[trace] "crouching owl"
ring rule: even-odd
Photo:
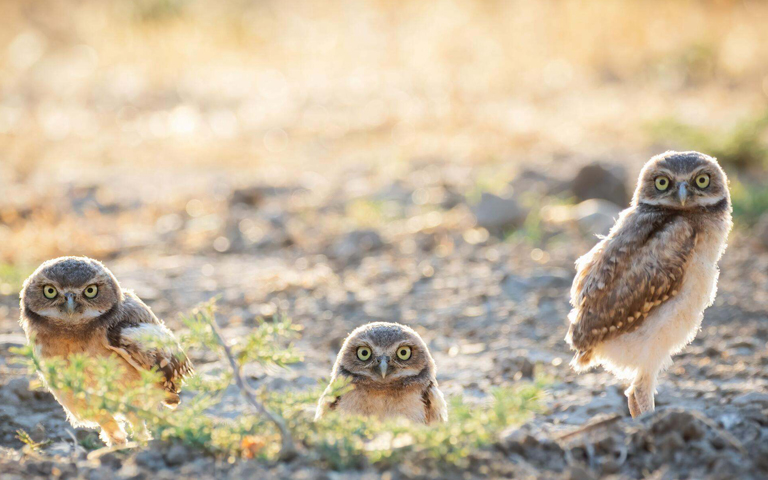
[[[447,407],[442,393],[437,386],[435,363],[426,345],[418,333],[406,326],[394,323],[376,322],[357,327],[346,339],[337,357],[332,373],[331,383],[320,398],[315,419],[319,419],[332,410],[343,414],[373,416],[381,418],[403,417],[417,423],[443,422],[447,420]],[[333,385],[341,378],[350,380],[351,389],[338,396],[333,393]]]
[[[63,257],[43,263],[25,282],[20,296],[21,324],[29,341],[43,360],[57,357],[66,359],[72,354],[83,354],[93,357],[114,357],[122,365],[123,385],[129,386],[140,379],[142,371],[156,369],[162,374],[162,381],[156,387],[165,391],[164,405],[173,408],[180,402],[179,393],[183,378],[192,372],[192,365],[172,333],[133,292],[122,289],[114,275],[101,262],[83,257]],[[125,422],[131,423],[134,432],[145,433],[143,423],[135,416],[120,417],[104,411],[95,415],[88,398],[76,398],[67,391],[50,391],[62,406],[73,426],[100,427],[102,439],[108,444],[122,443],[126,441]],[[86,371],[86,376],[93,373]]]

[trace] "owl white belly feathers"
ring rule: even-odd
[[[726,222],[711,222],[707,234],[699,235],[690,260],[685,272],[680,294],[650,314],[641,327],[635,331],[618,337],[601,344],[595,350],[595,357],[600,360],[604,367],[619,377],[627,379],[634,378],[639,371],[651,372],[669,367],[672,363],[671,356],[679,352],[694,339],[700,327],[703,317],[703,311],[712,304],[716,296],[719,271],[717,264],[726,246],[726,241],[730,226],[730,219]]]
[[[416,423],[426,423],[426,412],[420,388],[409,388],[404,391],[395,393],[389,392],[377,392],[373,390],[363,389],[354,390],[343,396],[339,401],[338,410],[347,414],[373,416],[383,419],[399,417],[404,417]]]

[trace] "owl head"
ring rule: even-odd
[[[435,364],[426,345],[418,333],[406,326],[394,323],[375,322],[358,327],[346,339],[337,358],[334,368],[334,377],[339,375],[352,378],[353,383],[360,385],[388,387],[434,377],[435,371]]]
[[[44,262],[25,282],[20,295],[22,315],[28,318],[51,326],[70,327],[85,324],[109,311],[124,299],[122,291],[113,274],[101,262],[85,257],[62,257]]]
[[[727,207],[730,203],[727,177],[716,159],[695,151],[683,152],[668,151],[650,159],[641,171],[632,203],[657,206],[679,210],[693,210],[712,207],[722,204]]]

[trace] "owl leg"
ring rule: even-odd
[[[152,436],[148,429],[144,420],[134,413],[126,413],[126,419],[131,427],[131,431],[132,435],[136,440],[143,441],[148,441],[152,439]]]
[[[106,416],[99,419],[98,423],[102,430],[101,429],[100,437],[108,446],[124,444],[127,440],[126,434],[121,425],[111,416]]]
[[[645,413],[655,410],[654,392],[655,394],[656,375],[642,372],[637,375],[632,384],[625,393],[628,398],[628,403],[631,416],[636,418]]]

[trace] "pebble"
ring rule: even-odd
[[[165,456],[166,463],[170,466],[175,466],[180,465],[190,458],[190,453],[187,448],[181,445],[176,444],[170,447]]]
[[[528,213],[526,209],[522,208],[516,199],[509,197],[505,198],[486,192],[481,195],[480,202],[472,209],[475,217],[477,226],[491,230],[501,230],[521,227],[526,219]]]
[[[380,235],[375,230],[356,230],[346,234],[334,244],[331,250],[331,255],[336,258],[346,262],[360,259],[367,254],[382,248],[384,243]]]
[[[616,204],[605,200],[595,199],[591,199],[580,203],[574,207],[575,219],[579,228],[584,234],[588,234],[604,236],[608,234],[618,218],[621,210]]]
[[[768,393],[755,391],[753,391],[737,396],[730,402],[734,405],[744,407],[754,406],[757,407],[768,407]]]
[[[608,165],[598,162],[594,162],[581,168],[571,182],[570,188],[574,195],[581,201],[589,199],[601,199],[606,200],[621,207],[627,206],[629,202],[629,196],[626,185],[627,181],[625,169],[617,165]]]

